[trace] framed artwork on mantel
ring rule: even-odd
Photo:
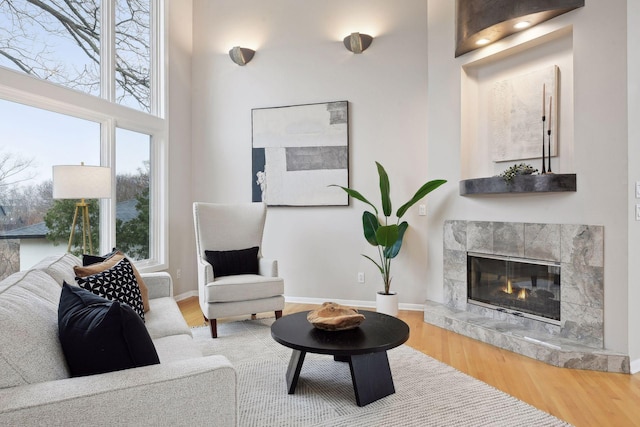
[[[347,101],[332,102],[268,108],[252,109],[252,201],[264,201],[269,206],[348,206],[348,197],[344,191],[328,185],[335,184],[348,187],[349,176],[348,105]]]
[[[542,158],[543,131],[544,131],[545,151],[549,149],[549,140],[547,132],[551,129],[551,138],[550,151],[551,156],[557,156],[558,131],[558,86],[559,68],[555,65],[504,80],[495,82],[490,89],[489,102],[489,112],[488,135],[490,139],[492,151],[492,161],[497,162]],[[544,130],[542,119],[545,115]],[[549,157],[549,150],[545,154]]]

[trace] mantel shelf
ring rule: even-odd
[[[577,190],[576,179],[576,174],[555,174],[532,175],[523,175],[515,176],[509,183],[501,177],[492,177],[462,180],[459,184],[460,195],[465,196],[487,194],[520,193],[559,192],[574,192]]]

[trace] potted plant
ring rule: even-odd
[[[404,235],[408,227],[408,223],[400,220],[410,207],[425,197],[425,196],[448,181],[440,179],[430,181],[421,186],[412,198],[398,209],[395,215],[395,224],[391,218],[392,212],[392,205],[390,197],[390,184],[388,175],[382,165],[376,161],[379,178],[383,220],[381,221],[377,207],[368,200],[359,192],[350,188],[337,185],[332,185],[343,189],[350,196],[372,207],[373,211],[364,210],[362,217],[363,229],[365,239],[372,245],[377,247],[378,251],[379,262],[368,256],[363,254],[363,256],[371,261],[379,268],[384,284],[384,291],[379,291],[376,298],[378,311],[397,316],[397,293],[391,292],[390,287],[392,278],[391,273],[391,262],[398,254],[401,248]],[[381,307],[385,298],[390,296],[393,300],[388,308]]]

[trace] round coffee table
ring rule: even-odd
[[[357,405],[363,406],[395,392],[387,355],[387,350],[397,347],[409,339],[409,327],[404,321],[388,315],[369,311],[360,311],[366,318],[357,328],[344,331],[328,331],[317,329],[307,321],[307,311],[281,317],[271,325],[271,335],[275,341],[293,350],[286,374],[288,393],[294,394],[306,353],[334,355],[334,360],[349,363]]]

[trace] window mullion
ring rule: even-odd
[[[115,51],[115,0],[103,0],[101,6],[101,23],[100,46],[100,59],[101,79],[100,83],[101,91],[101,97],[111,102],[115,102],[115,68],[116,64]]]
[[[116,210],[115,189],[115,129],[114,120],[110,119],[101,122],[101,165],[112,167],[112,198],[107,200],[103,199],[100,203],[101,213],[100,217],[101,253],[106,253],[115,241],[115,214]],[[101,75],[100,84],[101,98],[111,102],[115,102],[115,0],[103,0],[101,4],[100,61],[100,69]]]
[[[100,218],[100,243],[101,241],[100,253],[108,253],[113,246],[116,239],[116,232],[115,227],[117,199],[116,198],[116,183],[115,128],[115,119],[108,119],[101,122],[101,165],[111,167],[112,193],[110,199],[102,199],[100,202],[101,213]]]
[[[151,114],[161,117],[165,117],[165,100],[164,61],[165,31],[164,19],[165,19],[163,3],[151,1],[150,4],[150,49],[151,58],[150,63],[151,68],[150,73],[151,84],[150,99]]]

